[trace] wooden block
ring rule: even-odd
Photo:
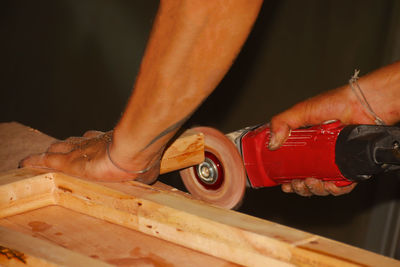
[[[160,170],[160,174],[166,173],[184,168],[202,163],[204,160],[204,135],[189,129],[186,131],[167,148],[162,158]]]
[[[214,207],[199,201],[188,199],[181,195],[135,182],[117,183],[93,183],[57,173],[38,174],[35,170],[29,177],[30,170],[16,170],[0,176],[0,218],[0,225],[17,230],[21,227],[26,230],[26,224],[43,229],[40,233],[49,232],[44,238],[49,239],[57,234],[54,230],[65,233],[69,227],[72,233],[78,232],[79,225],[57,222],[56,219],[68,213],[62,210],[67,209],[74,213],[63,217],[82,215],[87,219],[77,219],[83,225],[91,225],[90,221],[94,218],[102,223],[109,222],[123,228],[133,230],[157,239],[161,239],[200,253],[209,255],[213,261],[217,258],[247,266],[400,266],[398,261],[370,252],[298,230],[235,212]],[[32,199],[40,199],[34,207],[25,204]],[[99,260],[111,263],[109,256],[101,256],[97,254]],[[86,254],[93,253],[73,250],[84,245],[75,245],[68,249]],[[169,263],[174,261],[163,256],[162,259]],[[105,242],[107,234],[101,233],[101,236]],[[47,230],[47,225],[52,225],[53,230]],[[117,255],[122,264],[123,255]],[[32,224],[41,218],[41,223]],[[19,246],[12,249],[20,250]],[[108,235],[113,236],[113,231]]]

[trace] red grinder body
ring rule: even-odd
[[[344,177],[335,162],[335,149],[338,136],[344,126],[339,122],[334,122],[308,128],[293,130],[290,136],[280,149],[273,151],[269,150],[268,146],[270,138],[270,129],[265,125],[248,132],[241,139],[241,151],[245,168],[251,185],[253,188],[272,186],[289,182],[294,179],[304,179],[310,177],[316,178],[328,181],[336,181],[337,186],[343,186],[352,183],[345,177]]]

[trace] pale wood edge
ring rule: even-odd
[[[186,131],[167,148],[162,158],[161,163],[160,170],[160,174],[166,173],[191,166],[199,164],[204,161],[204,136],[203,134],[190,129]]]
[[[350,246],[321,237],[276,224],[267,221],[214,207],[167,192],[147,186],[130,184],[129,188],[138,194],[129,194],[93,183],[74,178],[54,172],[52,190],[55,201],[58,205],[147,234],[230,261],[244,265],[261,266],[268,264],[275,266],[287,266],[292,264],[304,266],[399,266],[398,261],[367,251]],[[45,180],[51,174],[46,174],[20,180],[14,183],[3,185],[0,189],[14,190],[16,183],[33,183],[33,180]],[[152,200],[167,199],[170,203],[174,201],[181,203],[181,207],[188,206],[193,209],[184,208],[179,210],[177,204],[173,207]],[[206,209],[216,218],[214,219],[203,216]],[[226,222],[222,223],[218,221],[216,217],[225,218],[233,223]],[[3,198],[0,203],[4,207],[8,199]],[[255,231],[250,231],[251,225],[255,225]],[[27,193],[22,190],[19,194]],[[265,228],[262,232],[261,227]]]
[[[94,267],[109,266],[113,266],[108,264],[53,244],[47,241],[32,237],[4,227],[0,227],[0,246],[4,248],[10,249],[20,257],[13,257],[9,259],[4,254],[6,253],[0,253],[0,265],[5,266],[82,266]]]

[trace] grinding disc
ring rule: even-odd
[[[204,134],[205,146],[205,161],[198,165],[180,171],[181,178],[187,189],[194,197],[223,208],[232,209],[238,208],[241,203],[244,196],[246,185],[246,174],[242,159],[235,145],[223,134],[216,129],[205,127],[198,127],[193,129]]]

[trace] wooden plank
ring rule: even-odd
[[[10,171],[0,176],[0,218],[49,205],[57,204],[54,193],[54,180],[51,174],[37,174],[41,171],[20,169],[18,170]]]
[[[16,169],[20,160],[31,154],[44,152],[51,143],[52,143],[58,140],[45,134],[44,134],[39,131],[16,122],[11,122],[7,123],[0,123],[0,172],[4,172],[9,170]]]
[[[207,265],[214,266],[236,266],[227,262],[151,236],[114,224],[70,210],[60,206],[53,206],[55,205],[8,217],[0,220],[0,225],[9,229],[20,232],[29,237],[33,236],[37,239],[43,240],[52,244],[99,261],[114,265],[125,266],[136,266],[140,265],[161,266],[203,266]],[[81,264],[81,266],[86,266],[86,264]]]
[[[61,174],[55,173],[30,177],[14,182],[23,184],[36,179],[45,181],[45,176],[52,176],[54,185],[52,191],[57,205],[106,221],[114,223],[133,230],[217,257],[247,266],[289,266],[293,265],[304,266],[399,266],[399,262],[389,258],[318,236],[235,212],[213,207],[199,201],[191,200],[175,193],[133,182],[125,183],[94,183],[78,179]],[[24,186],[13,186],[22,191],[14,193],[25,197]],[[5,206],[8,198],[3,198],[1,205]],[[0,186],[4,188],[11,187],[13,183]]]
[[[52,244],[52,243],[19,233],[8,228],[2,227],[0,225],[0,265],[3,266],[80,266],[106,267],[111,265],[100,261]]]

